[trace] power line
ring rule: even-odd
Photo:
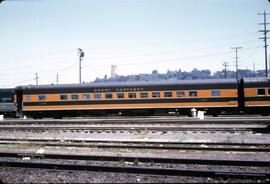
[[[211,57],[215,56],[224,55],[232,52],[234,51],[226,51],[222,52],[217,52],[217,53],[201,55],[188,57],[176,58],[162,60],[156,61],[147,62],[143,61],[141,62],[123,63],[119,63],[116,65],[120,66],[129,65],[148,64],[156,63],[173,62],[178,62],[184,60],[184,61],[189,60],[194,60],[198,59]],[[246,48],[241,51],[245,51],[253,49],[261,48],[263,46],[256,46],[254,47]],[[107,64],[102,64],[98,65],[93,65],[87,67],[105,67],[103,66]],[[85,66],[87,66],[86,64]]]
[[[5,58],[0,59],[4,62],[18,60],[28,60],[38,58],[44,58],[56,55],[63,55],[67,53],[69,53],[74,49],[69,49],[71,48],[59,51],[54,51],[45,53],[29,55],[19,57]],[[218,48],[227,47],[232,44],[221,44],[223,45],[218,45],[210,47],[200,48],[196,49],[192,48],[192,49],[183,50],[184,52],[191,51],[195,52],[199,50],[205,50]],[[159,45],[159,44],[164,45],[169,45],[184,44],[188,44],[188,41],[183,42],[179,41],[178,42],[166,43],[159,43],[145,44],[149,47]],[[163,53],[144,54],[129,56],[115,56],[118,57],[132,57],[143,56],[160,55],[174,53],[180,53],[178,52],[165,52]],[[27,68],[32,67],[30,68],[37,66],[35,67],[40,67],[41,64],[33,65],[31,62],[28,67],[27,65],[26,67],[26,62],[23,62],[23,66],[18,67],[21,68]],[[131,49],[127,46],[124,46],[126,47],[107,49],[106,47],[105,50],[126,49]],[[103,50],[104,48],[93,47],[89,47],[86,49],[97,50]],[[239,44],[243,44],[251,42],[252,41],[244,41],[246,42],[242,42]],[[111,59],[116,57],[104,57],[104,59]],[[46,62],[46,64],[50,63],[54,63],[57,61],[54,61],[50,62]],[[139,46],[135,48],[141,48],[144,46],[142,45]],[[240,35],[237,35],[233,36],[229,36],[232,37],[236,37],[240,36]],[[199,42],[207,42],[203,40]],[[242,37],[244,35],[245,37],[245,34],[241,34]],[[15,68],[11,67],[9,68],[13,68],[14,69]],[[253,32],[252,36],[254,34]]]
[[[10,75],[21,75],[30,73],[28,72],[19,72],[17,73],[3,73],[5,76]],[[75,68],[73,67],[77,65],[77,63],[76,63],[74,64],[73,64],[67,67],[63,68],[61,68],[62,73],[64,71],[65,71]],[[54,69],[56,68],[52,69],[44,70],[39,70],[38,72],[42,73],[45,72],[50,72],[57,71],[61,70],[58,68]],[[3,69],[5,69],[4,67]]]
[[[2,86],[3,88],[13,86],[27,82],[29,82],[34,80],[36,79],[32,78],[30,79],[29,79],[21,81],[11,84],[10,84],[6,86]]]
[[[233,51],[229,51],[224,52],[219,52],[211,54],[207,54],[203,55],[189,57],[175,58],[162,60],[149,62],[134,62],[132,63],[116,64],[121,66],[126,65],[130,65],[147,64],[156,63],[173,62],[178,62],[184,60],[192,60],[204,58],[220,55],[228,54],[229,53]],[[61,68],[61,72],[68,71],[66,70],[74,69],[74,66],[78,65],[76,63],[74,64],[69,66],[65,68]],[[245,51],[260,48],[263,46],[256,46],[254,47],[253,47],[242,49],[242,51]],[[50,72],[60,70],[59,69],[54,69],[56,68],[52,69],[39,71],[37,71],[37,73],[44,72]],[[30,72],[24,72],[22,73],[8,73],[4,74],[4,76],[9,75],[13,75],[26,74]],[[92,66],[94,65],[89,66],[85,65],[83,66],[87,68],[89,67],[92,71],[93,69],[93,67],[99,67],[97,66]],[[104,63],[103,65],[99,65],[103,67],[104,67]],[[95,73],[100,73],[96,71],[95,71]]]
[[[132,58],[137,57],[152,56],[165,55],[178,54],[190,52],[196,52],[206,50],[211,50],[221,48],[226,48],[233,44],[225,44],[227,45],[222,44],[224,45],[219,45],[208,47],[199,48],[183,49],[180,51],[179,51],[161,52],[141,54],[129,55],[125,55],[109,56],[101,57],[103,58],[97,57],[92,57],[93,59],[106,60],[111,60],[119,58]],[[242,42],[242,44],[247,43],[253,43],[257,40],[251,40],[253,41]]]
[[[268,12],[267,14],[264,10],[264,13],[258,13],[258,15],[263,15],[264,17],[264,21],[263,23],[259,23],[259,25],[263,25],[264,26],[263,30],[259,30],[259,32],[263,32],[264,36],[265,37],[261,37],[258,39],[262,39],[264,40],[265,56],[265,74],[267,78],[268,76],[268,68],[267,64],[268,66],[267,56],[268,58],[267,53],[267,39],[269,39],[269,37],[267,37],[267,32],[268,34],[269,30],[267,30],[267,24],[270,24],[266,22],[266,15],[270,15]]]

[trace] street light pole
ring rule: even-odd
[[[79,62],[79,82],[81,85],[81,62],[84,56],[84,51],[83,53],[82,49],[78,48]]]

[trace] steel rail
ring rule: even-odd
[[[122,156],[100,155],[83,155],[79,154],[75,155],[65,154],[39,154],[28,152],[29,153],[21,152],[0,152],[0,157],[10,157],[19,158],[26,157],[48,159],[53,159],[58,160],[56,159],[67,160],[80,160],[103,161],[118,161],[125,162],[123,161],[132,162],[137,162],[158,163],[162,163],[185,164],[190,164],[213,165],[218,165],[241,166],[251,166],[270,167],[270,161],[260,160],[230,160],[224,159],[226,160],[218,159],[198,159],[180,158],[170,157],[172,158],[165,157],[167,158],[157,157],[142,157],[126,156]]]
[[[56,126],[52,126],[46,127],[42,126],[36,127],[38,126],[28,127],[21,127],[17,126],[11,127],[0,126],[0,131],[33,131],[58,130],[80,131],[88,131],[86,130],[93,131],[115,131],[119,130],[119,131],[123,130],[130,131],[226,131],[230,132],[243,131],[250,131],[264,133],[270,133],[270,128],[268,127],[257,127],[252,128],[238,127],[237,128],[231,127],[226,127],[221,128],[217,127],[213,128],[214,127],[176,127],[178,126],[172,127],[165,126],[159,127],[135,127],[137,126],[129,127],[76,127]]]
[[[52,159],[71,160],[80,160],[103,161],[109,161],[120,162],[118,161],[125,162],[123,161],[131,162],[135,162],[158,163],[162,163],[185,164],[189,164],[212,165],[235,166],[251,166],[266,167],[270,167],[270,161],[260,160],[233,160],[211,159],[197,159],[179,158],[175,158],[171,157],[171,158],[149,157],[136,157],[124,156],[92,155],[79,155],[57,154],[41,154],[23,153],[1,152],[0,153],[0,157],[26,157],[28,156],[32,158]]]
[[[264,179],[270,177],[270,173],[250,172],[246,173],[246,172],[235,172],[230,171],[226,172],[218,171],[208,171],[196,169],[191,170],[179,169],[172,169],[156,168],[134,167],[109,166],[99,165],[87,165],[65,164],[43,163],[36,163],[16,162],[0,161],[0,166],[9,167],[31,168],[48,169],[58,170],[79,171],[105,172],[137,174],[159,175],[182,176],[205,177],[212,177],[214,178],[219,177],[244,178],[242,177],[249,178],[257,178]]]
[[[141,174],[164,175],[178,175],[208,177],[218,177],[222,176],[239,177],[251,177],[270,178],[270,173],[266,173],[253,171],[254,172],[232,171],[209,170],[195,169],[189,169],[153,168],[137,166],[129,167],[131,166],[114,166],[90,164],[74,164],[45,163],[38,160],[36,162],[30,161],[12,161],[0,160],[0,166],[11,167],[18,167],[35,168],[65,170],[83,170],[101,172],[109,172],[132,173]],[[250,161],[228,160],[185,159],[165,158],[146,158],[114,156],[105,156],[73,155],[40,155],[36,156],[36,155],[9,153],[0,153],[0,156],[8,157],[19,157],[17,156],[25,157],[29,156],[33,158],[52,159],[84,160],[105,161],[116,161],[120,162],[127,161],[137,162],[158,163],[196,164],[211,165],[241,166],[250,166],[269,167],[270,161]]]
[[[158,124],[156,123],[165,124],[218,124],[266,124],[270,125],[270,119],[224,119],[222,118],[218,120],[214,119],[208,119],[200,120],[195,118],[189,119],[159,119],[158,117],[154,119],[144,118],[126,118],[116,119],[112,118],[102,119],[65,119],[57,120],[53,119],[45,120],[34,120],[30,119],[22,120],[5,120],[0,123],[3,124],[21,124],[19,125],[26,124],[135,124],[133,123],[142,124]]]
[[[246,146],[246,145],[237,146],[231,145],[214,145],[200,144],[202,145],[194,144],[189,144],[191,145],[183,144],[179,144],[169,143],[165,144],[145,143],[108,143],[110,142],[104,143],[84,143],[83,141],[80,143],[73,143],[75,142],[66,143],[54,141],[31,141],[14,141],[10,140],[8,141],[2,142],[0,138],[0,145],[23,145],[40,146],[71,147],[99,148],[103,148],[132,149],[142,149],[169,150],[188,150],[211,151],[227,151],[250,152],[270,152],[270,145],[257,145],[255,144],[251,146],[251,145]]]
[[[213,145],[218,145],[237,146],[270,146],[270,143],[259,143],[261,142],[255,143],[235,143],[217,142],[176,142],[170,141],[172,142],[166,141],[158,141],[144,140],[138,141],[140,140],[132,140],[134,141],[128,140],[124,140],[126,139],[120,140],[109,139],[105,140],[96,140],[76,139],[64,139],[58,138],[60,139],[54,138],[49,139],[47,138],[0,138],[0,141],[28,141],[37,142],[41,141],[61,142],[83,143],[126,143],[131,144],[129,143],[134,143],[147,144],[145,143],[164,145],[170,144],[181,145],[204,145],[208,146]]]

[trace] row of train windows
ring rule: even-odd
[[[12,98],[10,97],[3,97],[1,98],[0,96],[0,103],[11,103],[12,102]]]
[[[137,98],[137,94],[132,92],[130,92],[127,97],[130,99]],[[93,95],[93,99],[100,99],[102,98],[102,94],[100,93],[94,93]],[[113,93],[105,93],[104,99],[112,99],[113,97]],[[140,98],[148,98],[148,96],[149,96],[147,92],[141,92],[139,95]],[[116,97],[117,99],[121,99],[125,98],[125,97],[124,93],[116,93]],[[152,92],[152,98],[160,98],[160,92]],[[77,94],[73,94],[70,96],[72,100],[77,100],[79,99],[79,95]],[[82,98],[83,100],[87,100],[90,99],[90,95],[88,94],[82,94]],[[164,92],[164,97],[172,97],[172,92]],[[68,95],[60,95],[60,100],[66,100],[68,99]],[[178,94],[177,92],[177,97],[182,97],[184,96],[184,92],[179,92]],[[190,96],[197,96],[197,92],[193,91],[195,92],[190,92]],[[44,100],[43,98],[42,100]]]
[[[60,95],[60,100],[69,100],[67,99],[75,100],[79,100],[79,94],[73,94],[69,95],[64,94]],[[165,98],[168,98],[173,97],[173,92],[171,91],[165,91],[163,94]],[[149,98],[149,93],[147,92],[140,92],[139,94],[139,98]],[[129,94],[128,92],[127,98],[132,99],[137,98],[137,94],[134,92],[130,92]],[[152,92],[151,95],[152,98],[160,98],[161,96],[161,92]],[[189,91],[188,94],[189,97],[196,97],[198,96],[198,92],[196,91]],[[93,93],[93,99],[102,99],[102,93]],[[176,97],[185,97],[185,92],[183,91],[176,91]],[[119,99],[123,99],[125,98],[125,94],[120,92],[118,93],[116,93],[116,98]],[[81,94],[82,96],[80,97],[84,100],[88,100],[90,99],[90,95],[87,93],[83,94]],[[218,90],[212,90],[211,96],[220,96],[220,91]],[[104,99],[112,99],[113,97],[113,93],[105,93]],[[39,95],[38,98],[39,101],[44,101],[46,100],[46,96],[44,95]],[[26,96],[26,101],[30,101],[30,96]]]
[[[257,91],[257,95],[261,96],[266,95],[266,93],[267,91],[269,96],[270,94],[270,88],[267,89],[263,88],[258,88]]]

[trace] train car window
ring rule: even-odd
[[[220,90],[212,90],[212,96],[220,96]]]
[[[189,91],[189,96],[193,97],[197,96],[197,91]]]
[[[31,96],[27,95],[25,97],[26,102],[29,102],[30,101],[30,97]]]
[[[177,91],[176,94],[177,97],[184,97],[185,95],[184,91]]]
[[[172,97],[172,92],[171,91],[168,91],[164,92],[164,97]]]
[[[77,94],[72,94],[71,97],[72,100],[78,100],[78,98],[79,98]]]
[[[101,99],[101,93],[94,93],[94,99]]]
[[[124,98],[124,93],[117,93],[117,98]]]
[[[105,96],[106,99],[112,99],[112,93],[106,93]]]
[[[257,95],[265,95],[266,93],[265,89],[264,88],[260,88],[258,89],[257,90]]]
[[[82,94],[82,98],[83,100],[87,100],[90,99],[90,95],[88,94]]]
[[[128,98],[136,98],[136,93],[128,93]]]
[[[141,92],[140,94],[140,98],[148,98],[148,93],[146,92]]]
[[[46,100],[46,96],[44,95],[39,95],[38,98],[39,101],[45,101]]]
[[[4,97],[0,98],[1,99],[0,102],[5,103],[11,103],[12,101],[11,97]]]
[[[68,99],[67,95],[60,95],[60,100],[67,100]]]
[[[270,95],[270,88],[268,88],[268,95]]]
[[[152,97],[155,98],[159,98],[160,96],[160,92],[152,92]]]

